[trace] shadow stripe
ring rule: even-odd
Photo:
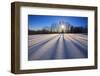
[[[58,35],[54,37],[50,39],[48,39],[48,40],[43,42],[43,43],[40,44],[35,46],[35,44],[33,47],[29,49],[28,50],[28,60],[33,52],[34,53],[43,46],[45,46],[43,45],[47,43],[56,37],[58,36]],[[33,48],[34,50],[35,51],[32,50]]]
[[[87,58],[88,56],[88,47],[84,48],[80,45],[76,43],[76,42],[71,39],[70,40],[74,45],[75,46],[79,49],[80,53],[81,51],[84,56],[84,58]]]

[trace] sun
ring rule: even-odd
[[[61,25],[61,29],[64,29],[66,27],[63,25]]]

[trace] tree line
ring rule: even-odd
[[[88,28],[86,27],[77,27],[71,26],[69,31],[65,31],[65,32],[63,30],[59,32],[60,31],[53,31],[52,28],[48,28],[46,27],[40,30],[32,30],[28,29],[28,33],[29,35],[36,34],[48,34],[59,33],[86,33],[87,35],[88,31]]]

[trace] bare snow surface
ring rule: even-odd
[[[87,58],[88,56],[88,39],[87,37],[89,36],[82,34],[42,34],[38,35],[29,35],[28,40],[28,60],[44,60],[59,59],[74,59],[83,58]]]

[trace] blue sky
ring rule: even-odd
[[[56,23],[58,23],[60,21],[64,21],[69,23],[74,26],[83,26],[83,27],[87,25],[88,25],[88,18],[86,17],[80,17],[66,16],[53,16],[47,15],[49,16],[45,15],[28,15],[28,25],[29,29],[34,30],[38,30],[43,28],[47,26],[51,26],[51,24]]]

